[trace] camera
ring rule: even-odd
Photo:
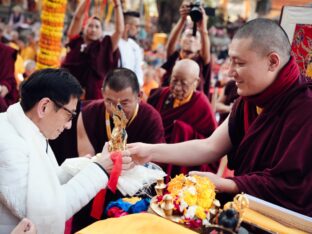
[[[203,17],[202,13],[200,9],[201,4],[201,0],[195,0],[194,2],[190,4],[190,12],[189,14],[191,18],[194,23],[199,22],[202,18]]]

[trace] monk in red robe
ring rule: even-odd
[[[17,54],[16,50],[10,47],[5,45],[1,42],[0,43],[0,97],[0,112],[5,112],[9,105],[10,105],[17,102],[18,100],[19,95],[18,94],[16,81],[14,77],[14,66]]]
[[[78,118],[77,127],[78,150],[80,157],[89,154],[95,154],[102,151],[104,144],[111,139],[111,134],[114,127],[112,116],[112,105],[120,104],[128,120],[126,131],[128,135],[128,142],[133,142],[160,143],[164,142],[164,129],[162,123],[160,114],[154,108],[148,104],[140,101],[142,95],[140,91],[138,80],[134,72],[125,68],[120,68],[108,73],[103,85],[103,92],[104,100],[98,100],[88,101],[83,105]],[[73,231],[77,231],[97,220],[89,215],[92,209],[93,200],[74,216],[73,227]],[[111,201],[115,201],[122,196],[120,192],[113,194],[109,189],[106,192],[104,207]],[[104,212],[102,218],[107,216]]]
[[[234,169],[234,178],[222,178],[212,173],[198,173],[210,178],[218,191],[230,194],[244,192],[284,207],[308,216],[312,216],[312,166],[311,161],[312,143],[312,80],[305,77],[301,77],[298,66],[295,61],[290,55],[290,44],[286,34],[279,25],[269,19],[255,19],[247,23],[238,30],[229,46],[229,55],[231,60],[229,74],[236,82],[238,95],[242,96],[237,100],[230,115],[209,138],[168,145],[148,145],[141,143],[132,144],[128,145],[128,149],[138,164],[151,160],[166,163],[174,163],[182,165],[199,165],[203,163],[214,162],[227,153],[229,169]]]
[[[120,0],[114,0],[115,17],[116,31],[110,36],[106,36],[102,39],[103,32],[101,22],[99,18],[95,16],[89,18],[83,32],[81,33],[83,23],[84,13],[88,11],[88,1],[83,0],[78,7],[76,11],[68,31],[68,37],[71,39],[67,46],[68,46],[69,50],[62,65],[63,68],[67,68],[78,80],[82,86],[85,92],[84,98],[87,100],[94,99],[101,99],[102,97],[101,88],[106,75],[109,71],[117,67],[117,63],[119,58],[118,46],[118,42],[123,32],[124,28],[123,16],[121,6]]]
[[[211,106],[207,97],[201,92],[195,91],[197,83],[199,80],[199,67],[197,63],[189,59],[183,59],[176,63],[173,69],[169,87],[156,89],[152,90],[151,94],[148,101],[161,115],[165,131],[166,143],[174,143],[186,141],[194,139],[202,139],[210,136],[216,128],[217,124]],[[209,166],[205,164],[198,167],[190,167],[192,168],[174,166],[170,164],[168,165],[163,165],[168,176],[173,178],[178,174],[182,173],[186,174],[189,170],[212,171],[216,172],[218,165]]]
[[[201,20],[197,24],[197,33],[194,37],[192,30],[188,28],[182,33],[183,30],[186,25],[187,21],[187,16],[189,15],[191,8],[188,2],[184,1],[180,7],[179,11],[181,16],[179,20],[175,26],[172,30],[169,37],[166,50],[167,54],[167,61],[161,67],[166,71],[162,78],[162,86],[165,87],[169,85],[173,67],[177,61],[187,58],[194,60],[199,65],[200,69],[200,79],[198,83],[197,89],[204,92],[209,98],[210,79],[211,71],[211,67],[210,63],[211,59],[210,48],[210,42],[207,30],[207,24],[208,18],[203,8],[200,8],[203,16]],[[181,34],[182,34],[180,41],[181,50],[176,50],[178,40]]]

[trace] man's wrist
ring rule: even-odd
[[[109,174],[108,173],[102,165],[97,162],[92,162],[101,168],[108,178],[109,178]]]

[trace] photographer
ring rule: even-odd
[[[208,36],[207,25],[208,17],[205,12],[204,8],[199,4],[198,9],[202,15],[201,19],[197,22],[195,22],[197,27],[197,32],[195,36],[193,36],[192,29],[188,27],[186,27],[187,23],[187,17],[190,13],[192,6],[198,6],[193,4],[188,1],[184,1],[181,5],[179,11],[181,16],[179,20],[172,30],[169,37],[166,50],[167,50],[167,61],[161,66],[166,72],[163,77],[162,82],[162,86],[168,86],[170,82],[170,78],[172,71],[174,65],[176,61],[187,58],[191,59],[198,63],[200,67],[200,80],[197,89],[203,91],[207,96],[209,95],[210,77],[210,62],[211,58],[210,53],[210,41]],[[181,34],[180,43],[180,49],[176,50],[177,46],[178,40]],[[200,1],[196,1],[197,3]]]

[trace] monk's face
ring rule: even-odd
[[[268,55],[264,55],[260,53],[251,47],[252,40],[249,38],[244,39],[234,39],[231,43],[229,47],[229,55],[230,59],[229,76],[233,78],[236,82],[238,94],[242,96],[250,96],[258,94],[265,90],[270,84],[274,81],[275,75],[270,69],[270,59]]]
[[[102,35],[102,28],[101,23],[98,19],[94,18],[89,18],[87,24],[84,29],[84,35],[86,40],[89,41],[95,41],[100,39]]]
[[[196,34],[198,35],[194,36],[192,34],[192,30],[188,29],[186,29],[183,34],[181,38],[181,43],[180,41],[182,51],[184,51],[186,55],[190,55],[191,56],[198,52],[200,50],[201,44],[200,37],[198,33]]]
[[[130,120],[132,117],[135,111],[140,99],[140,95],[136,93],[134,93],[131,87],[129,87],[118,92],[111,89],[107,86],[106,86],[103,92],[104,102],[106,109],[109,113],[111,116],[112,114],[111,105],[116,106],[118,103],[121,104],[122,108],[125,113],[128,120]]]
[[[170,87],[171,93],[173,97],[179,100],[182,100],[188,97],[196,88],[198,78],[196,74],[193,70],[186,66],[174,66],[170,81]]]

